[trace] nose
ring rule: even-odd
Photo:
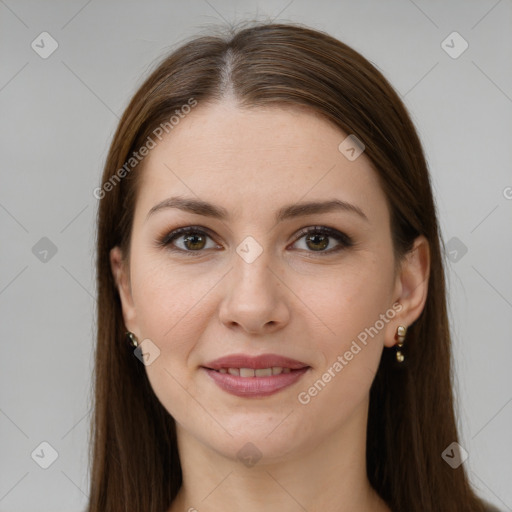
[[[265,250],[257,259],[249,263],[237,254],[234,257],[233,267],[224,280],[223,300],[220,307],[219,316],[222,323],[230,329],[237,329],[252,334],[268,334],[283,328],[288,323],[290,316],[289,304],[287,300],[289,292],[284,284],[276,263],[271,261]]]

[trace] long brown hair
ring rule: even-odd
[[[428,169],[420,141],[404,105],[383,75],[358,52],[328,35],[296,24],[259,23],[222,36],[201,36],[186,42],[162,61],[136,93],[124,113],[111,144],[103,174],[98,215],[97,254],[98,325],[95,370],[95,407],[91,427],[91,480],[89,512],[161,512],[169,508],[182,483],[174,420],[155,397],[143,367],[127,345],[120,301],[110,267],[109,251],[118,244],[127,255],[136,197],[138,166],[126,167],[135,152],[154,137],[157,128],[190,101],[215,102],[230,94],[245,108],[276,105],[305,106],[334,123],[347,134],[354,134],[365,144],[365,153],[374,166],[390,207],[394,250],[397,263],[411,248],[415,237],[424,234],[430,245],[431,266],[426,304],[419,318],[408,330],[406,349],[407,365],[402,370],[395,367],[390,349],[385,349],[371,390],[367,434],[367,472],[370,483],[394,512],[484,511],[483,504],[470,487],[463,464],[454,470],[440,457],[445,448],[458,439],[452,391],[450,339],[440,235]]]

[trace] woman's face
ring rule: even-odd
[[[129,268],[120,266],[120,250],[112,251],[113,268],[119,281],[126,327],[136,334],[148,356],[146,372],[157,397],[176,421],[178,429],[204,446],[233,459],[249,441],[267,458],[274,460],[307,451],[354,424],[364,425],[370,388],[385,344],[391,347],[397,326],[405,321],[396,302],[403,289],[399,278],[395,276],[388,207],[376,175],[364,153],[357,158],[342,143],[348,135],[306,110],[278,108],[243,110],[228,101],[195,107],[151,152],[144,163],[134,218]],[[270,354],[295,360],[303,369],[281,370],[291,365],[278,359],[248,360]],[[351,206],[299,208],[306,203],[327,204],[337,201]],[[234,354],[243,358],[223,363],[215,370],[212,361]],[[250,375],[253,368],[261,370],[251,377],[235,375],[241,366],[243,375]],[[192,226],[191,232],[172,234],[175,230]],[[320,231],[308,234],[316,225]]]

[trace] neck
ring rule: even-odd
[[[275,460],[264,456],[252,466],[246,466],[237,459],[225,457],[192,437],[177,424],[178,442],[183,478],[183,484],[169,512],[199,511],[204,512],[231,512],[243,510],[247,512],[259,512],[263,510],[270,512],[295,512],[300,511],[317,512],[326,510],[340,512],[363,510],[370,512],[391,512],[387,506],[370,485],[366,473],[366,414],[353,416],[352,424],[345,425],[342,431],[335,432],[318,443],[283,459]]]

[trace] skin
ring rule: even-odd
[[[395,275],[388,206],[370,161],[365,154],[350,162],[337,148],[346,135],[329,122],[302,108],[241,109],[232,99],[218,103],[197,105],[146,158],[137,199],[129,259],[116,247],[111,252],[111,266],[119,288],[126,327],[140,340],[149,339],[160,349],[160,356],[145,368],[154,392],[176,421],[184,484],[169,511],[300,511],[390,511],[367,481],[365,459],[369,391],[383,350],[396,344],[397,325],[410,326],[419,316],[425,304],[430,263],[427,239],[420,237]],[[220,389],[199,366],[233,352],[251,354],[276,353],[302,361],[312,368],[297,383],[271,396],[257,399],[233,396]],[[308,390],[350,347],[353,340],[399,302],[401,308],[331,381],[304,406],[298,400],[298,394]],[[291,218],[276,224],[273,216],[282,206],[303,201],[325,201],[336,197],[362,208],[369,221],[345,210]],[[207,201],[225,208],[232,217],[224,221],[172,208],[161,209],[148,217],[149,210],[168,197],[179,196]],[[176,228],[193,225],[210,229],[211,238],[186,244],[183,236],[174,240],[175,248],[190,251],[201,246],[199,257],[173,251],[154,242]],[[327,248],[297,232],[315,225],[332,227],[351,237],[355,245],[329,254],[340,243],[330,237]],[[235,248],[249,235],[264,249],[261,255],[250,264],[240,257]],[[250,441],[263,455],[252,468],[241,463],[236,453]]]

